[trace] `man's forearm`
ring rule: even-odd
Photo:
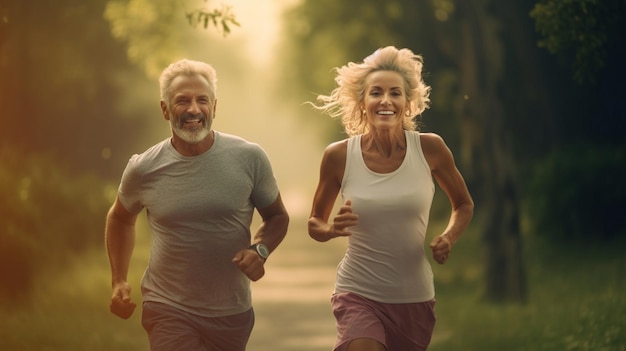
[[[254,237],[254,242],[263,242],[271,252],[280,244],[286,235],[289,222],[289,215],[285,213],[272,216],[262,223]]]
[[[112,283],[126,281],[130,264],[132,253],[134,249],[135,239],[135,231],[134,226],[116,219],[112,213],[108,214],[105,229],[105,243],[111,269],[112,279]]]

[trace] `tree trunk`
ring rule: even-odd
[[[487,12],[488,1],[480,0],[467,0],[458,2],[460,8],[462,40],[462,58],[460,59],[461,85],[465,101],[462,116],[463,149],[462,157],[473,166],[468,178],[473,180],[472,189],[479,211],[483,211],[486,222],[484,241],[486,249],[485,296],[488,300],[497,302],[504,301],[525,302],[527,297],[526,280],[522,252],[522,243],[519,221],[519,196],[513,148],[506,124],[502,99],[498,92],[498,86],[502,84],[504,73],[504,47],[498,34],[500,25],[497,18]]]

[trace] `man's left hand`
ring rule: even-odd
[[[252,281],[256,281],[263,277],[265,273],[264,268],[264,264],[263,259],[253,250],[249,249],[245,249],[238,252],[233,259],[232,262],[237,265],[240,270]]]

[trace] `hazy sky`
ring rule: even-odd
[[[260,1],[242,0],[227,0],[227,4],[231,5],[241,25],[242,26],[233,28],[232,38],[243,38],[248,41],[247,49],[251,54],[258,55],[261,64],[266,64],[273,59],[272,55],[273,49],[277,42],[277,36],[281,30],[280,13],[284,8],[298,3],[298,0],[264,0]]]

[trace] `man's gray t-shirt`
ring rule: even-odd
[[[250,226],[255,208],[264,208],[273,203],[278,195],[278,188],[267,156],[261,147],[238,137],[215,131],[215,142],[208,151],[198,156],[186,157],[179,154],[173,147],[169,138],[157,144],[141,154],[132,156],[123,174],[119,190],[120,201],[129,212],[138,213],[145,207],[152,233],[152,243],[150,259],[142,281],[143,300],[164,303],[194,314],[210,317],[231,315],[247,311],[251,306],[250,281],[232,261],[235,253],[249,246],[251,239]]]

